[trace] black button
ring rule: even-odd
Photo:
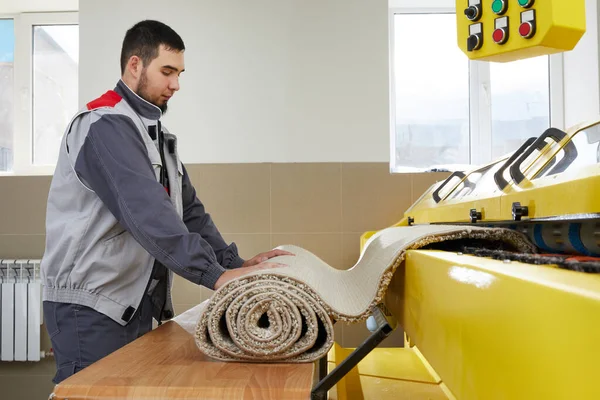
[[[479,48],[480,39],[479,38],[477,35],[471,35],[467,40],[467,49],[468,51],[472,51],[478,48]]]
[[[465,17],[466,16],[469,20],[474,21],[478,20],[480,16],[480,8],[477,6],[471,6],[464,10]]]
[[[173,318],[173,312],[169,310],[165,310],[164,312],[164,316],[166,319],[170,319]]]

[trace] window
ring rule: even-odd
[[[78,95],[78,62],[79,38],[77,25],[35,25],[33,31],[33,165],[54,165],[58,157],[58,152],[64,129],[77,110]]]
[[[554,76],[562,74],[562,55],[544,56],[507,63],[472,61],[456,45],[456,16],[453,8],[424,8],[423,3],[410,7],[392,9],[390,13],[391,71],[392,96],[391,171],[396,172],[439,170],[463,170],[489,162],[515,150],[529,137],[538,136],[551,126],[562,128],[562,98],[557,94],[562,92],[562,80]]]
[[[14,58],[14,21],[11,19],[0,19],[0,171],[8,171],[12,169],[13,159],[14,112],[14,76],[13,72]]]
[[[469,164],[469,92],[468,61],[455,43],[455,38],[449,35],[422,34],[417,41],[413,32],[424,32],[420,27],[427,26],[434,26],[441,31],[455,32],[456,28],[455,16],[451,14],[396,14],[394,18],[395,31],[394,74],[394,90],[396,101],[395,141],[395,164],[420,168],[430,167],[432,159],[441,164]],[[435,53],[426,49],[436,49]]]
[[[515,150],[529,137],[538,136],[546,130],[550,125],[549,59],[547,55],[508,63],[490,63],[491,103],[492,129],[491,133],[492,149],[492,158],[497,158]]]
[[[0,173],[29,174],[45,174],[52,173],[57,159],[61,139],[67,124],[78,108],[78,62],[79,38],[77,13],[28,13],[16,15],[11,19],[0,19]]]

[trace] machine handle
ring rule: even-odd
[[[546,146],[545,139],[550,138],[558,143],[566,137],[566,133],[558,129],[554,128],[549,128],[540,136],[536,140],[514,163],[510,168],[510,174],[513,180],[518,184],[525,180],[525,176],[520,168],[522,163],[532,154],[534,150],[541,149]],[[568,157],[566,156],[561,162],[561,163]]]
[[[460,177],[458,178],[463,179],[467,176],[466,175],[463,171],[456,171],[450,175],[432,194],[432,197],[436,203],[439,203],[441,200],[439,193],[443,187],[455,177]],[[467,181],[466,180],[465,185],[466,187],[473,188],[474,184],[471,183]]]
[[[494,175],[494,180],[499,189],[502,190],[508,185],[508,181],[503,176],[505,170],[536,140],[536,137],[530,137],[519,147]]]
[[[553,175],[565,171],[572,162],[577,158],[578,154],[577,148],[573,142],[569,141],[564,148],[565,154],[563,158],[558,162],[556,166],[549,171],[548,175]],[[539,176],[543,176],[548,169],[551,168],[554,162],[554,157],[552,163],[548,164],[545,168],[535,175],[534,178]]]

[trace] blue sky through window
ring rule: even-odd
[[[14,32],[14,21],[11,19],[0,19],[0,62],[6,62],[10,63],[14,62],[14,47],[15,43]]]

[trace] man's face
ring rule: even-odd
[[[160,108],[163,114],[166,112],[168,101],[179,88],[179,76],[184,70],[184,52],[167,50],[162,44],[159,49],[158,57],[152,60],[149,65],[144,67],[141,73],[136,93],[144,99]]]

